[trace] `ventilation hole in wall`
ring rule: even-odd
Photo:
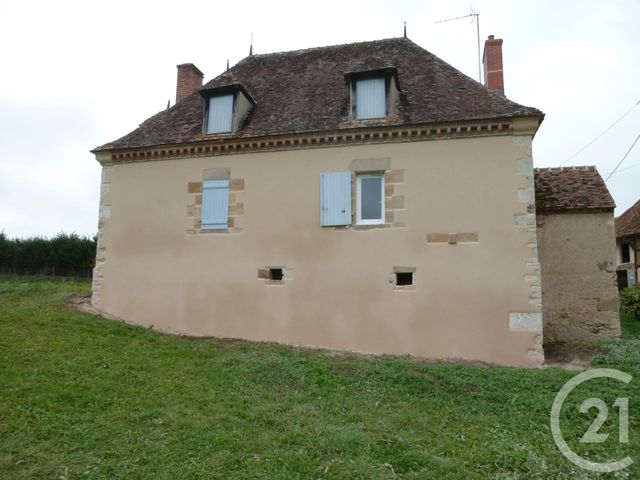
[[[396,285],[398,286],[402,286],[413,285],[413,272],[396,272]]]
[[[269,268],[269,278],[272,280],[276,280],[280,281],[283,280],[283,269],[281,268]]]

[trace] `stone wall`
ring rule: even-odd
[[[559,341],[576,342],[619,337],[620,333],[616,279],[616,257],[613,213],[594,212],[590,213],[541,213],[537,214],[539,257],[542,275],[542,306],[545,342]]]

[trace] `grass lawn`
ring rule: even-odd
[[[634,339],[632,338],[640,339],[640,321],[632,318],[630,314],[621,313],[621,322],[622,334],[623,338],[627,339]]]
[[[495,479],[640,478],[639,402],[640,396],[640,325],[626,319],[624,340],[607,344],[608,353],[596,358],[598,364],[621,369],[638,377],[627,386],[609,379],[594,380],[575,389],[562,411],[563,434],[573,449],[593,461],[612,461],[629,455],[637,462],[622,473],[601,475],[584,472],[564,458],[554,445],[549,429],[549,411],[557,391],[576,372],[425,364],[406,357],[365,357],[299,349],[264,343],[178,338],[60,308],[70,294],[89,291],[89,284],[0,277],[0,479],[146,478],[177,479]],[[598,412],[580,414],[576,408],[588,397],[601,397],[609,406],[610,417],[600,431],[612,434],[602,445],[577,443]],[[618,410],[611,407],[617,396],[630,398],[630,444],[618,444]]]

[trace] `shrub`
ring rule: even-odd
[[[51,239],[40,237],[34,237],[23,239],[9,239],[4,232],[0,231],[0,273],[4,273],[24,275],[52,275],[82,277],[91,277],[96,254],[96,238],[82,237],[76,234],[61,233]]]
[[[635,286],[631,287],[625,289],[620,292],[620,301],[621,309],[625,312],[632,316],[637,320],[640,320],[640,284],[636,284]]]

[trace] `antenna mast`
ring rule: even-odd
[[[477,29],[477,39],[478,61],[478,82],[482,83],[481,58],[480,42],[479,25],[479,14],[472,10],[471,14],[436,21],[435,23],[443,23],[456,20],[473,17],[472,20],[472,24],[475,20]]]

